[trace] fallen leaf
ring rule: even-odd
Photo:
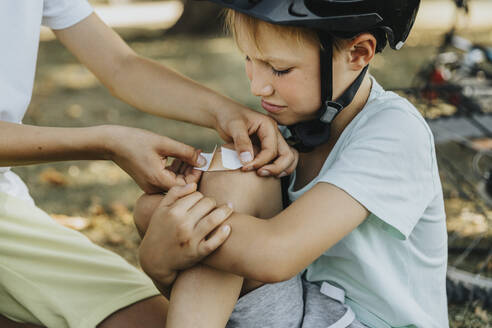
[[[66,227],[79,231],[84,229],[88,227],[90,224],[89,220],[85,218],[81,217],[72,217],[64,215],[60,215],[54,214],[55,215],[51,215],[58,223]]]
[[[60,172],[53,168],[49,168],[47,169],[46,169],[41,172],[39,177],[41,182],[56,186],[64,186],[68,183],[64,175]]]

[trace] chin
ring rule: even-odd
[[[306,118],[292,117],[283,117],[280,115],[268,115],[272,118],[280,125],[289,126],[304,121],[309,120],[311,120]]]

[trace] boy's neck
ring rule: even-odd
[[[328,142],[318,147],[314,151],[307,153],[300,153],[299,164],[296,170],[296,180],[294,190],[297,190],[303,187],[318,175],[327,157],[333,148],[345,128],[364,107],[369,97],[372,85],[372,81],[368,75],[366,75],[356,95],[350,105],[345,108],[341,112],[332,123],[331,128],[331,136]]]
[[[352,102],[340,112],[334,120],[331,125],[331,140],[335,139],[336,141],[345,128],[353,119],[364,107],[369,97],[372,85],[372,81],[369,75],[370,74],[366,74],[361,85],[354,98]]]

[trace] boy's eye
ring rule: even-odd
[[[250,60],[249,56],[246,56],[245,59],[245,61],[250,61]]]
[[[292,68],[289,68],[285,70],[276,70],[276,69],[272,67],[272,71],[274,75],[279,76],[281,76],[289,73],[290,71],[291,73]]]

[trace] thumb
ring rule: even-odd
[[[231,125],[231,132],[234,143],[235,148],[237,152],[242,163],[246,164],[252,161],[254,157],[253,146],[246,127],[243,121],[237,121]]]

